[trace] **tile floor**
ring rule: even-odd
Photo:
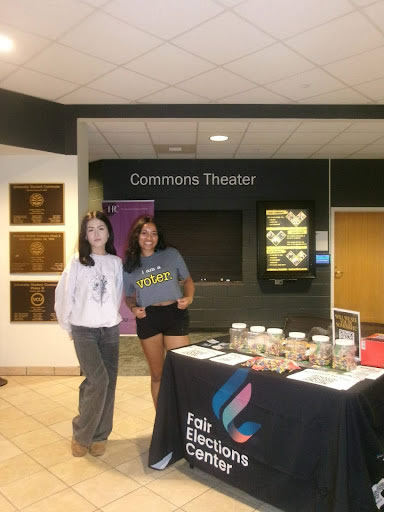
[[[75,376],[5,376],[9,384],[0,387],[0,512],[91,512],[95,511],[112,512],[214,512],[275,512],[280,511],[196,469],[190,469],[184,459],[163,471],[150,470],[147,466],[148,452],[155,415],[150,393],[149,376],[119,376],[117,388],[113,430],[105,454],[101,457],[86,456],[81,458],[73,457],[70,449],[71,419],[77,413],[78,387],[83,378]]]

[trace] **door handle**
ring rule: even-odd
[[[337,279],[342,277],[343,275],[343,271],[339,270],[335,267],[334,275]]]

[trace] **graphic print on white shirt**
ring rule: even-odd
[[[108,285],[108,281],[105,275],[101,273],[95,273],[90,282],[91,284],[91,295],[92,299],[98,303],[103,304],[108,300],[109,296],[107,287]]]

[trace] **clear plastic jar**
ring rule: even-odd
[[[286,358],[296,361],[302,361],[307,359],[308,355],[309,343],[305,339],[305,333],[299,332],[290,332],[285,346]]]
[[[329,366],[332,364],[333,348],[332,344],[330,340],[329,336],[321,335],[312,335],[312,343],[310,347],[310,351],[309,358],[310,363],[321,366]]]
[[[240,351],[247,351],[247,325],[244,323],[233,323],[229,330],[230,338],[230,348]]]
[[[350,371],[356,368],[356,363],[355,359],[356,347],[354,344],[353,340],[343,339],[336,339],[333,352],[333,358],[332,367],[336,369],[346,371]]]
[[[251,326],[248,335],[248,351],[252,353],[261,354],[265,354],[267,346],[267,340],[268,338],[264,326]]]
[[[266,348],[266,356],[280,356],[282,353],[283,330],[279,328],[268,328],[267,330],[268,340]]]

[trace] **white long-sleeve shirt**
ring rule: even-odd
[[[123,320],[119,312],[122,297],[123,281],[123,275],[122,262],[120,258],[110,254],[102,255],[90,254],[96,264],[92,266],[85,266],[79,262],[78,253],[71,258],[61,276],[55,291],[55,310],[58,321],[61,327],[71,333],[71,325],[94,328],[115,326]]]

